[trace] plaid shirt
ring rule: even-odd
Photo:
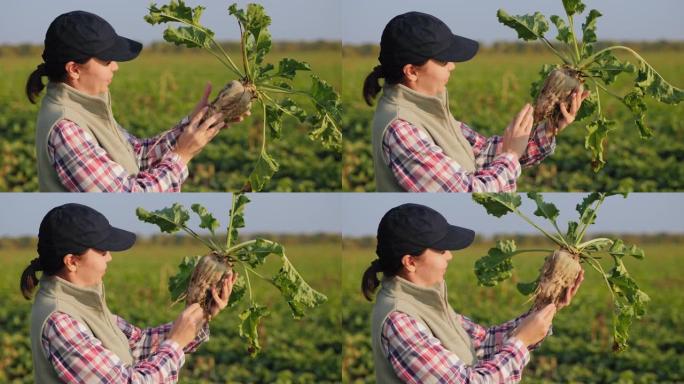
[[[478,361],[475,365],[469,366],[465,364],[453,353],[445,348],[424,324],[401,312],[395,311],[389,314],[382,327],[381,341],[383,352],[391,364],[397,376],[404,382],[420,384],[427,383],[516,383],[520,381],[523,368],[530,360],[529,350],[535,349],[539,343],[530,346],[528,350],[519,339],[509,337],[509,333],[527,316],[529,312],[501,325],[488,328],[484,328],[465,316],[460,315],[462,326],[470,336]]]
[[[140,329],[128,323],[120,317],[115,316],[117,325],[128,339],[134,361],[133,365],[126,365],[112,352],[104,348],[100,342],[85,325],[63,312],[55,312],[47,319],[42,332],[42,342],[43,352],[54,368],[59,379],[65,382],[76,383],[174,383],[178,381],[179,369],[185,362],[184,354],[194,351],[202,342],[208,339],[208,327],[201,329],[197,337],[182,350],[175,341],[165,339],[171,328],[171,323],[152,328]]]
[[[468,173],[455,161],[447,156],[439,146],[435,144],[429,135],[414,125],[402,119],[396,119],[388,127],[383,137],[383,150],[386,161],[399,184],[407,191],[420,192],[504,192],[515,191],[517,186],[516,181],[520,174],[520,166],[530,166],[538,163],[555,150],[555,138],[547,138],[545,125],[537,127],[531,136],[525,153],[516,161],[513,155],[501,153],[503,140],[501,136],[484,137],[470,128],[465,123],[460,123],[463,134],[472,147],[475,156],[476,168],[475,173]]]
[[[62,184],[70,191],[85,192],[93,191],[108,192],[180,192],[182,182],[188,177],[187,166],[182,162],[179,155],[171,151],[174,147],[177,139],[187,122],[187,118],[171,130],[149,139],[136,138],[120,127],[118,127],[132,145],[140,171],[137,175],[131,175],[119,164],[113,161],[92,135],[82,129],[72,121],[64,119],[58,122],[52,130],[48,139],[48,155]]]

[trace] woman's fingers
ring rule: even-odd
[[[548,304],[548,305],[544,307],[541,311],[542,318],[549,319],[549,320],[553,318],[556,312],[557,307],[553,304]]]
[[[190,127],[197,127],[197,126],[208,110],[208,106],[204,106],[206,107],[201,108],[192,118],[189,124]]]
[[[208,104],[207,103],[212,90],[212,86],[211,82],[207,82],[206,86],[205,87],[204,93],[201,99],[200,103]]]

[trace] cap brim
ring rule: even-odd
[[[110,61],[117,61],[121,62],[126,61],[130,61],[138,56],[142,49],[142,44],[136,41],[124,37],[118,36],[115,44],[106,50],[97,54],[96,57],[102,60]]]
[[[131,232],[114,227],[112,227],[109,236],[104,240],[98,244],[92,247],[104,251],[121,251],[126,250],[132,247],[136,240],[136,235]]]
[[[475,232],[469,229],[452,225],[449,225],[448,231],[444,238],[443,238],[434,244],[429,248],[444,250],[458,250],[466,248],[472,244],[475,236]]]
[[[439,54],[435,55],[434,59],[447,62],[462,62],[470,60],[475,56],[479,49],[479,42],[457,35],[453,35],[452,42],[448,48]]]

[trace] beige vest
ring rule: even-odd
[[[45,356],[41,341],[41,337],[46,320],[53,312],[58,311],[66,313],[90,329],[94,336],[101,341],[104,347],[115,354],[126,364],[133,364],[133,359],[127,338],[116,324],[113,316],[106,305],[103,285],[86,288],[76,286],[56,276],[42,277],[39,284],[40,288],[33,303],[31,315],[30,333],[34,378],[35,382],[43,384],[61,383],[56,374],[52,365]]]
[[[36,129],[36,150],[39,185],[40,191],[64,192],[66,190],[60,181],[47,153],[48,138],[55,124],[63,119],[71,120],[86,132],[90,133],[113,160],[125,168],[129,173],[134,175],[139,172],[139,166],[131,145],[120,130],[112,114],[111,101],[109,93],[93,96],[81,92],[64,83],[58,82],[48,82],[46,95],[43,99],[38,117]]]
[[[382,147],[382,141],[388,126],[396,119],[403,119],[424,130],[443,151],[449,157],[457,162],[465,171],[473,173],[476,169],[475,158],[470,144],[463,135],[459,122],[455,120],[449,109],[447,92],[436,96],[427,96],[414,91],[403,85],[398,84],[385,86],[374,115],[372,132],[373,157],[377,192],[396,192],[405,191],[397,182],[385,158]]]
[[[397,276],[383,279],[381,288],[377,295],[372,313],[371,324],[372,345],[377,383],[403,383],[396,375],[393,368],[382,350],[381,341],[382,326],[390,312],[397,311],[405,313],[426,326],[445,348],[455,354],[467,365],[474,365],[477,361],[476,354],[472,346],[471,339],[462,326],[458,316],[448,303],[446,286],[444,282],[429,288],[419,286]]]

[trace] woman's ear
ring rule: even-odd
[[[404,79],[409,82],[415,82],[417,79],[417,67],[412,64],[407,64],[403,66],[402,71],[404,75]]]
[[[410,255],[404,255],[401,260],[402,264],[407,272],[415,272],[416,268],[416,262],[414,257]]]
[[[67,77],[71,80],[77,80],[80,76],[80,68],[79,64],[73,61],[70,61],[65,64],[65,69]]]
[[[78,264],[78,257],[73,254],[68,254],[63,257],[63,261],[67,270],[70,272],[74,272],[77,270]]]

